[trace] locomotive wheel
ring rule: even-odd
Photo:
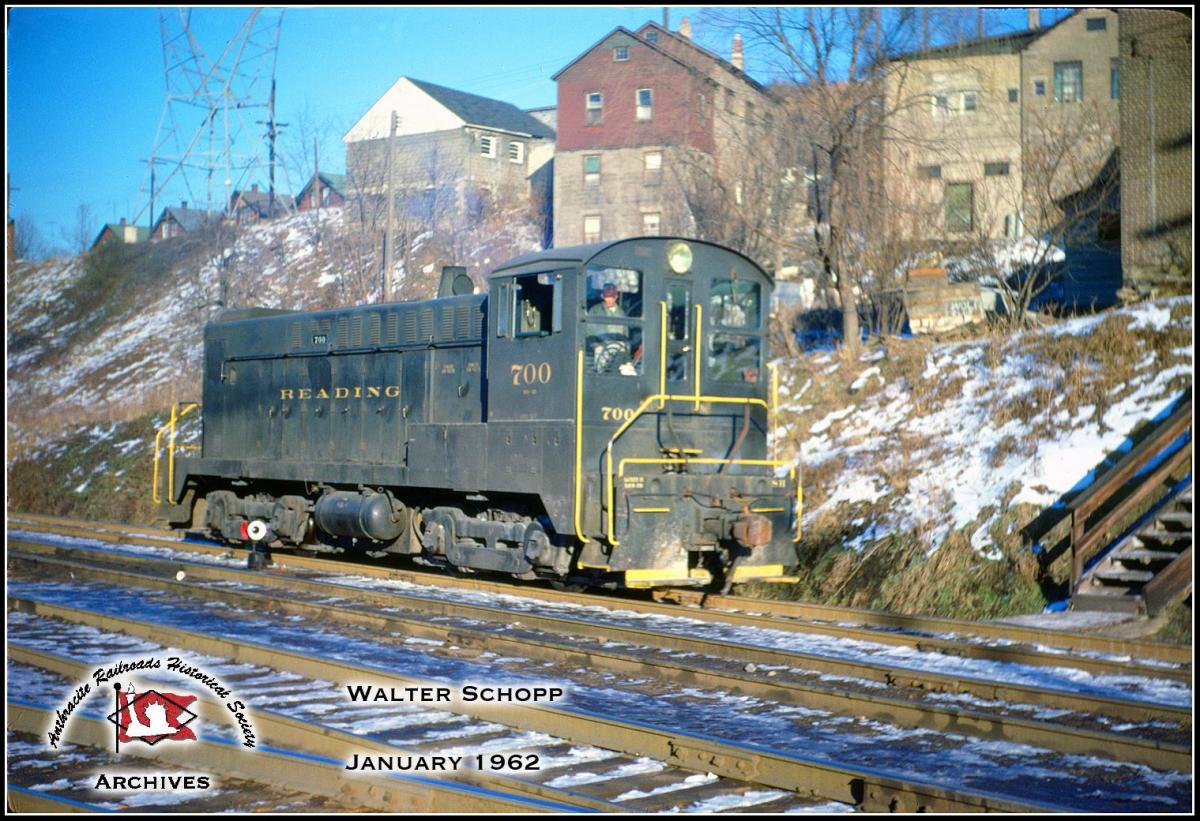
[[[549,582],[552,588],[561,592],[574,593],[579,593],[585,591],[589,586],[585,584],[568,582],[564,580],[553,579]]]

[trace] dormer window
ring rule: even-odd
[[[650,43],[657,43],[658,39],[658,32],[654,30],[650,30],[645,33],[645,40]]]
[[[629,58],[628,46],[618,46],[613,49],[613,58],[615,62],[620,62],[627,61]]]

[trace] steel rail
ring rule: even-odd
[[[175,594],[233,603],[258,613],[273,607],[320,622],[329,621],[365,626],[382,635],[400,633],[567,664],[576,664],[626,675],[651,675],[687,685],[726,689],[746,695],[874,719],[903,726],[940,730],[1034,745],[1062,753],[1092,755],[1144,764],[1160,769],[1190,770],[1192,758],[1189,745],[1012,716],[1002,716],[949,705],[934,705],[883,694],[851,692],[831,686],[774,680],[747,674],[718,671],[674,659],[645,659],[634,653],[608,649],[602,644],[583,646],[567,631],[561,640],[511,638],[491,631],[438,624],[390,613],[363,612],[339,606],[279,597],[250,591],[200,587],[171,579],[24,553],[9,552],[10,562],[28,561],[43,566],[56,566],[78,578],[92,578],[126,587],[136,585],[168,591]],[[384,594],[305,580],[262,577],[241,570],[188,564],[186,573],[198,579],[257,583],[267,581],[264,587],[327,597],[347,590],[358,603],[396,605]],[[145,564],[162,560],[120,557],[122,564]],[[634,637],[609,635],[613,641],[632,641]],[[445,615],[460,615],[439,607],[434,612]],[[488,615],[472,611],[467,617],[475,619]]]
[[[316,725],[254,706],[255,729],[263,740],[273,746],[314,754],[330,760],[344,760],[353,752],[364,751],[392,755],[419,754],[399,746],[322,725]],[[536,782],[527,782],[501,774],[468,769],[458,771],[448,778],[503,793],[519,794],[555,803],[562,806],[609,812],[621,812],[627,809],[621,805],[566,790],[549,787]],[[96,667],[60,655],[26,647],[9,642],[8,647],[8,660],[58,674],[72,681],[85,681]],[[191,709],[208,721],[228,722],[229,711],[212,698],[198,697]]]
[[[899,668],[892,664],[858,660],[846,660],[810,653],[753,646],[722,640],[697,638],[595,621],[504,610],[500,608],[454,602],[407,594],[401,591],[371,591],[335,583],[275,574],[255,574],[254,584],[286,590],[309,590],[318,595],[336,595],[380,606],[404,605],[415,610],[436,615],[466,617],[505,624],[517,620],[524,626],[568,636],[617,641],[700,654],[745,663],[801,667],[816,672],[860,678],[893,686],[905,686],[933,692],[969,693],[977,697],[1099,714],[1129,722],[1167,720],[1190,726],[1192,714],[1188,708],[1150,702],[1126,700],[957,675]],[[14,540],[11,544],[44,554],[72,548]],[[195,575],[222,578],[213,565],[182,562]],[[286,600],[272,599],[273,603],[286,607]],[[674,609],[670,615],[687,617]]]
[[[1024,802],[988,792],[963,790],[898,778],[873,770],[641,724],[621,721],[586,712],[536,705],[463,704],[451,702],[438,708],[519,729],[543,733],[632,755],[647,756],[691,771],[714,774],[794,792],[810,793],[871,810],[962,812],[966,811],[1065,812],[1070,808],[1049,803]],[[340,686],[350,683],[384,686],[436,686],[439,682],[426,681],[360,665],[324,658],[313,658],[293,651],[156,624],[28,599],[9,597],[10,609],[97,627],[232,660],[331,681]]]
[[[415,584],[501,593],[558,602],[630,608],[645,612],[679,615],[681,604],[688,617],[805,632],[824,631],[837,635],[848,635],[854,628],[814,622],[848,622],[913,632],[941,632],[1044,645],[1077,652],[1107,653],[1182,665],[1178,670],[1132,662],[1123,669],[1142,668],[1138,674],[1172,677],[1184,681],[1191,681],[1191,647],[1154,642],[1144,642],[1006,624],[977,622],[738,596],[701,595],[690,591],[672,591],[658,595],[677,599],[678,603],[655,603],[610,595],[566,592],[499,581],[455,577],[442,573],[385,567],[374,564],[283,554],[279,560],[291,569],[310,569],[325,572],[346,572],[409,581]],[[23,525],[25,529],[83,536],[103,541],[168,547],[212,554],[227,553],[231,548],[184,541],[173,531],[114,523],[87,523],[22,512],[21,517],[51,526],[47,528]],[[979,653],[981,658],[995,658],[994,652],[1026,653],[1030,659],[1044,658],[1043,664],[1059,665],[1064,660],[1061,654],[982,645],[934,637],[908,636],[861,627],[855,637],[878,643],[923,644],[924,649],[935,649],[939,642],[949,644],[943,652],[954,653],[957,648],[969,648],[958,654]],[[1040,663],[1031,659],[1022,663]]]
[[[122,753],[213,772],[312,795],[320,795],[373,810],[392,812],[560,812],[575,809],[569,806],[520,796],[508,796],[481,788],[435,779],[375,775],[348,777],[341,761],[264,746],[249,750],[236,743],[212,738],[179,745],[146,746],[127,744]],[[11,700],[7,701],[7,728],[39,735],[54,721],[55,708]],[[74,714],[63,737],[72,743],[105,749],[112,742],[113,726],[103,719]]]

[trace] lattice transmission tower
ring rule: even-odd
[[[160,16],[166,97],[141,189],[145,203],[136,220],[148,212],[151,228],[164,206],[182,201],[206,211],[228,213],[233,192],[270,179],[269,194],[274,199],[274,142],[281,124],[275,121],[275,66],[284,10],[252,8],[234,35],[228,39],[215,58],[210,57],[193,26],[193,9],[161,9]],[[212,28],[215,10],[201,10],[196,20],[207,31]],[[261,124],[269,126],[266,135],[256,128]]]

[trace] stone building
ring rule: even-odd
[[[1166,292],[1186,292],[1191,289],[1192,251],[1192,20],[1187,14],[1166,10],[1130,9],[1120,11],[1120,36],[1121,214],[1120,229],[1124,283],[1130,297]]]
[[[692,42],[686,23],[679,33],[650,22],[634,32],[619,26],[553,76],[558,85],[557,130],[554,183],[554,245],[565,246],[642,235],[696,235],[697,188],[688,181],[710,175],[723,160],[730,169],[744,152],[746,129],[769,124],[776,101],[768,90],[746,74],[739,38],[729,62]]]
[[[897,56],[888,64],[887,132],[883,170],[890,211],[914,239],[1011,238],[1044,231],[1061,219],[1068,202],[1078,207],[1080,190],[1097,191],[1097,209],[1115,208],[1115,179],[1105,180],[1102,173],[1111,163],[1118,141],[1118,14],[1113,9],[1079,9],[1051,26],[1041,27],[1036,8],[1030,11],[1030,29]]]

